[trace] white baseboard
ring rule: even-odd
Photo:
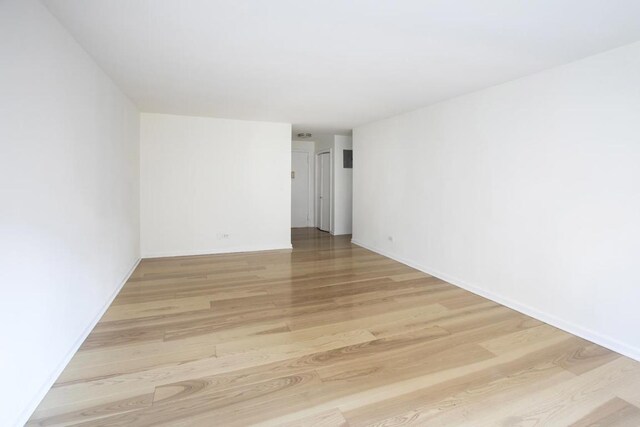
[[[73,345],[67,353],[64,359],[59,363],[57,367],[42,385],[33,398],[30,403],[21,413],[17,420],[17,426],[22,426],[26,423],[57,379],[69,363],[80,347],[102,317],[129,278],[140,262],[142,258],[137,258],[133,265],[126,274],[120,283],[106,302],[90,323],[76,340]]]
[[[226,248],[217,248],[196,250],[182,251],[152,252],[143,253],[142,257],[143,259],[187,256],[210,255],[251,252],[284,250],[292,250],[292,246],[290,243],[286,245],[245,246]]]
[[[400,257],[383,250],[367,245],[352,238],[352,243],[416,269],[432,276],[436,277],[456,286],[522,313],[572,334],[590,341],[635,360],[640,361],[640,349],[610,338],[566,320],[540,310],[486,290],[479,286],[449,275],[411,260]]]

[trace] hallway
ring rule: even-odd
[[[350,243],[350,236],[332,236],[309,227],[292,230],[293,250],[143,260],[124,288],[35,412],[29,425],[164,425],[243,426],[252,424],[345,426],[418,424],[439,425],[534,425],[587,425],[591,422],[640,424],[640,364],[603,348]]]

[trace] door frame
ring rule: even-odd
[[[320,206],[319,202],[320,184],[320,155],[329,154],[330,168],[329,192],[330,190],[329,205],[330,216],[329,219],[329,230],[330,234],[334,235],[333,222],[334,222],[333,215],[333,200],[334,196],[333,185],[334,185],[333,180],[334,173],[333,172],[334,165],[333,152],[333,148],[319,151],[315,154],[315,190],[314,197],[315,227],[319,229],[320,225]]]
[[[291,149],[292,153],[303,153],[307,155],[308,170],[308,174],[307,205],[307,222],[306,220],[307,227],[312,227],[315,225],[314,210],[314,200],[315,196],[314,187],[312,168],[312,164],[311,157],[313,153],[307,150],[297,149]]]

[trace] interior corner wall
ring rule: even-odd
[[[340,235],[351,234],[352,230],[352,189],[353,169],[349,168],[344,168],[343,159],[343,154],[344,150],[352,149],[352,138],[348,136],[335,135],[333,155],[334,157],[334,177],[333,181],[334,185],[333,200],[334,213],[333,234]]]
[[[291,124],[143,113],[141,117],[141,242],[143,257],[152,257],[222,253],[291,248],[290,228],[291,224]]]
[[[629,356],[640,359],[640,268],[640,166],[640,43],[636,43],[517,80],[354,129],[354,242]]]
[[[0,281],[3,293],[0,302],[0,376],[4,392],[0,404],[0,426],[23,425],[109,304],[139,259],[139,112],[38,0],[5,0],[0,3],[0,198]]]

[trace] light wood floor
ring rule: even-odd
[[[350,243],[348,237],[333,237],[310,228],[293,231],[294,252],[273,252],[144,260],[31,418],[30,425],[47,425],[242,426],[255,424],[285,426],[360,426],[364,425],[493,426],[640,425],[640,364],[617,354]]]

